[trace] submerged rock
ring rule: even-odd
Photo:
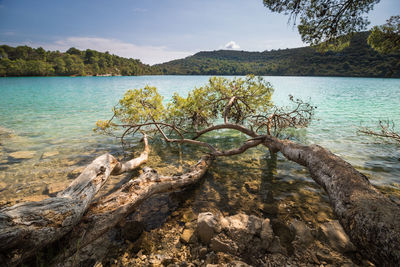
[[[323,224],[319,227],[319,234],[322,239],[328,243],[330,247],[331,247],[337,251],[344,253],[346,252],[355,251],[356,249],[355,247],[343,229],[339,222],[340,221],[334,220],[336,221],[327,222]]]
[[[44,152],[42,156],[43,159],[55,156],[59,154],[59,152],[57,151],[46,151],[48,152]]]
[[[15,135],[13,131],[4,127],[0,126],[0,137],[3,139],[9,138],[13,138]]]
[[[30,159],[34,157],[36,153],[35,151],[19,151],[11,153],[10,152],[9,156],[15,159]]]
[[[226,222],[223,225],[223,229],[227,232],[229,236],[233,238],[238,239],[245,241],[244,239],[248,239],[247,236],[251,236],[257,234],[261,231],[262,219],[252,215],[249,216],[245,214],[239,214],[225,218]]]

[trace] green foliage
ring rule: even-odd
[[[163,119],[165,116],[165,109],[162,102],[163,98],[157,91],[156,87],[145,86],[143,89],[139,89],[129,90],[125,93],[123,98],[119,101],[119,105],[114,109],[115,115],[122,123],[136,124],[143,123],[150,121]]]
[[[383,54],[391,53],[400,52],[400,16],[392,16],[387,22],[387,23],[381,26],[375,26],[372,30],[371,34],[368,38],[368,44],[373,48],[380,53],[385,53]]]
[[[290,16],[290,19],[295,23],[299,16],[300,22],[298,26],[298,30],[303,41],[312,45],[316,45],[327,41],[329,42],[339,37],[347,34],[364,30],[369,23],[368,19],[364,14],[368,13],[379,0],[328,0],[286,0],[282,1],[274,0],[263,0],[265,6],[273,12],[283,13]]]
[[[93,50],[88,49],[85,51],[81,51],[75,48],[70,48],[64,53],[57,51],[46,51],[40,47],[36,49],[26,46],[11,47],[6,45],[0,45],[0,76],[41,76],[64,75],[82,76],[87,75],[136,75],[155,74],[160,73],[158,68],[143,64],[139,60],[123,58],[115,55],[111,55],[107,52],[103,53]]]
[[[194,89],[185,98],[175,93],[170,102],[165,109],[162,98],[155,87],[146,86],[142,89],[128,90],[117,106],[113,109],[114,115],[112,119],[107,121],[98,121],[96,131],[109,132],[119,126],[126,127],[148,126],[147,124],[156,122],[168,124],[187,131],[207,127],[226,115],[228,120],[237,123],[243,124],[250,121],[249,118],[255,114],[260,113],[266,113],[272,106],[271,98],[273,91],[272,86],[260,77],[248,76],[244,78],[236,78],[231,80],[220,77],[212,77],[207,85]],[[229,112],[226,112],[226,106],[231,103]],[[154,129],[154,124],[153,127],[147,127],[148,132]]]
[[[231,101],[231,106],[226,113],[228,121],[232,121],[236,123],[242,123],[252,115],[258,112],[265,112],[272,106],[271,99],[273,91],[271,84],[267,82],[262,78],[250,75],[243,78],[235,78],[231,80],[221,77],[212,77],[207,85],[192,90],[185,99],[177,94],[174,94],[172,101],[168,106],[168,120],[182,127],[198,128],[210,125],[216,120],[224,116],[227,104]]]
[[[336,52],[340,52],[344,50],[346,48],[350,46],[350,41],[353,34],[350,34],[343,36],[327,41],[321,43],[317,45],[314,45],[315,50],[323,53],[331,51]]]
[[[349,46],[340,51],[328,51],[320,52],[311,47],[267,51],[261,52],[252,52],[225,50],[206,52],[200,52],[192,56],[183,59],[171,61],[157,66],[162,69],[164,74],[191,75],[244,75],[248,74],[263,75],[304,76],[342,76],[365,77],[400,77],[400,68],[396,67],[400,59],[400,53],[398,52],[385,55],[379,53],[370,47],[366,42],[370,32],[361,32],[351,36]]]

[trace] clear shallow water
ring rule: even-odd
[[[27,196],[42,194],[46,189],[51,191],[57,188],[48,188],[52,183],[62,187],[70,182],[71,173],[76,167],[85,165],[98,155],[107,151],[117,152],[121,150],[118,142],[108,137],[95,135],[92,131],[97,119],[108,119],[111,115],[111,109],[127,89],[142,87],[147,84],[157,87],[167,101],[174,91],[183,95],[196,86],[200,86],[208,82],[209,76],[143,76],[139,77],[48,77],[0,78],[0,176],[0,200],[10,198],[17,193]],[[316,119],[308,129],[301,131],[301,138],[303,142],[320,144],[346,159],[358,169],[370,177],[373,182],[380,185],[397,185],[400,181],[400,153],[398,144],[382,144],[371,138],[358,135],[356,131],[360,125],[375,126],[380,119],[392,119],[400,124],[400,79],[305,77],[265,77],[275,88],[273,99],[278,106],[288,104],[288,95],[291,94],[298,98],[309,99],[317,106]],[[277,175],[284,181],[301,178],[310,181],[303,169],[280,158],[278,162]],[[260,148],[245,154],[252,159],[262,160],[266,151]],[[9,155],[19,151],[31,151],[27,159],[17,159]],[[230,169],[232,162],[239,163],[240,157],[231,161],[225,160],[226,171]],[[256,166],[255,176],[265,168],[262,162]],[[179,160],[179,156],[166,155],[167,161]],[[186,153],[190,159],[191,150],[187,148]]]

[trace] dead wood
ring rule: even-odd
[[[144,168],[143,172],[137,179],[131,180],[122,186],[120,189],[92,204],[83,218],[80,223],[75,226],[72,232],[60,240],[63,245],[63,253],[54,259],[54,263],[71,264],[80,252],[81,249],[85,254],[92,250],[85,247],[95,243],[97,239],[119,224],[125,217],[133,212],[139,205],[152,196],[158,194],[182,190],[184,188],[196,183],[201,179],[208,169],[212,162],[213,157],[209,156],[204,156],[200,161],[191,168],[187,173],[170,176],[164,176],[159,174],[154,170],[150,168]]]
[[[273,151],[279,151],[288,159],[306,167],[315,181],[324,188],[328,195],[334,211],[346,232],[350,237],[352,241],[361,251],[365,257],[382,266],[393,266],[400,262],[400,206],[385,196],[370,183],[367,177],[356,170],[350,164],[321,146],[315,145],[308,146],[296,144],[288,140],[280,140],[274,137],[269,136],[264,139],[267,146]]]
[[[16,264],[33,255],[34,252],[51,243],[59,239],[67,233],[79,222],[97,193],[108,179],[111,174],[120,174],[134,169],[147,161],[149,150],[146,136],[144,136],[145,149],[139,157],[124,163],[119,163],[111,154],[105,154],[97,158],[89,165],[84,170],[64,191],[60,192],[57,196],[46,199],[42,201],[21,203],[13,206],[4,208],[0,210],[0,253],[4,255],[5,261],[9,264]]]

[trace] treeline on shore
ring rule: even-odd
[[[75,48],[71,48],[65,52],[55,51],[46,51],[42,48],[33,48],[26,46],[11,47],[6,45],[0,45],[0,76],[74,76],[97,75],[121,75],[125,76],[136,75],[242,75],[250,74],[261,75],[302,76],[342,76],[365,77],[400,77],[400,53],[381,54],[372,49],[367,43],[369,32],[356,33],[351,39],[349,46],[340,51],[320,52],[311,47],[307,47],[259,52],[253,52],[224,50],[200,52],[185,58],[151,66],[143,63],[137,59],[129,59],[118,56],[89,49],[82,51]]]
[[[311,47],[307,47],[288,49],[259,52],[253,52],[224,50],[201,52],[189,57],[157,65],[162,70],[163,74],[201,75],[243,75],[251,73],[257,75],[307,76],[343,76],[366,77],[400,77],[400,53],[388,54],[380,54],[371,48],[367,43],[369,32],[362,32],[354,35],[350,40],[349,46],[340,51],[335,51],[319,52],[315,49]]]
[[[124,58],[116,55],[113,55],[108,52],[104,53],[89,49],[82,51],[75,48],[71,48],[65,52],[55,51],[47,51],[42,48],[33,48],[26,46],[11,47],[6,45],[0,45],[0,76],[75,76],[98,75],[125,75],[123,76],[157,74],[156,68],[142,63],[139,59]]]

